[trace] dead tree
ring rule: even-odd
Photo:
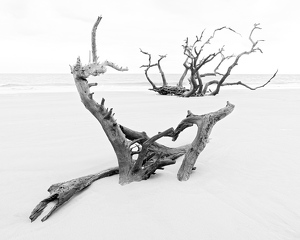
[[[150,137],[144,132],[136,131],[117,123],[114,117],[113,108],[109,109],[105,107],[105,100],[103,97],[99,105],[93,98],[93,93],[90,88],[97,85],[96,83],[89,83],[87,79],[90,75],[95,76],[105,73],[107,65],[119,71],[126,71],[128,68],[122,68],[111,62],[107,61],[99,64],[96,48],[96,31],[101,19],[99,16],[92,30],[92,47],[93,61],[87,65],[83,65],[78,57],[76,64],[71,69],[77,89],[82,102],[87,110],[96,118],[102,127],[115,152],[118,163],[118,167],[111,168],[100,172],[61,183],[53,184],[48,190],[50,196],[41,201],[34,209],[30,216],[31,221],[36,220],[41,214],[49,202],[56,201],[55,205],[47,215],[41,219],[43,221],[47,220],[55,211],[79,192],[85,189],[95,181],[99,179],[117,174],[119,174],[119,183],[122,185],[137,181],[146,180],[159,169],[161,170],[168,165],[175,164],[177,158],[184,155],[184,159],[182,164],[178,173],[178,180],[183,181],[188,180],[199,154],[205,148],[208,138],[215,123],[229,114],[233,111],[234,105],[227,102],[226,106],[218,111],[200,116],[193,114],[189,111],[187,117],[178,125],[176,129],[170,128]],[[184,129],[194,124],[198,125],[198,131],[193,143],[175,148],[171,148],[155,142],[162,137],[170,137],[175,141]]]
[[[196,36],[196,40],[190,45],[188,37],[183,46],[184,51],[183,52],[186,57],[186,59],[183,65],[185,69],[177,85],[178,86],[169,86],[166,82],[165,76],[161,87],[157,87],[151,80],[147,74],[149,69],[158,65],[160,73],[162,73],[160,62],[162,59],[161,57],[156,64],[151,64],[151,54],[148,53],[141,50],[142,53],[149,55],[149,61],[148,65],[142,65],[141,68],[146,68],[145,72],[147,79],[152,86],[152,90],[162,95],[175,95],[184,97],[199,96],[216,95],[220,92],[220,88],[224,86],[239,85],[243,86],[251,90],[255,90],[266,86],[276,76],[278,69],[267,82],[260,86],[256,87],[251,87],[241,81],[229,83],[225,83],[226,79],[230,76],[232,69],[237,66],[240,59],[243,56],[262,51],[258,45],[262,40],[253,40],[252,35],[255,30],[260,29],[259,24],[254,24],[249,36],[249,38],[251,45],[250,49],[239,54],[225,56],[224,53],[225,48],[223,46],[217,51],[204,56],[203,51],[207,45],[211,44],[211,41],[215,36],[218,31],[227,30],[239,34],[231,28],[227,27],[223,27],[216,29],[208,39],[202,43],[204,31],[203,30],[200,36]],[[206,73],[201,73],[202,67],[212,61],[216,62],[216,66],[212,72]],[[227,68],[227,69],[223,74],[219,70],[222,65],[230,59],[232,61]],[[190,86],[189,90],[183,87],[183,81],[189,72],[189,77],[188,79]],[[204,83],[203,78],[208,77],[209,76],[219,77],[219,80],[215,79]],[[216,84],[214,91],[208,91],[209,87]],[[199,46],[200,42],[203,44]]]

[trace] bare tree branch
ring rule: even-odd
[[[150,78],[148,74],[148,72],[150,68],[158,65],[157,63],[153,64],[151,62],[151,54],[148,54],[150,53],[144,51],[141,49],[140,48],[140,52],[146,55],[148,55],[148,65],[142,65],[141,68],[146,68],[145,71],[145,75],[148,81],[151,85],[153,89],[158,89],[158,88]]]
[[[265,41],[263,40],[259,40],[255,41],[252,39],[252,35],[254,31],[254,30],[258,29],[260,30],[263,28],[259,27],[260,23],[256,23],[258,24],[254,24],[254,26],[250,33],[249,38],[250,42],[251,40],[252,46],[252,50],[257,50],[261,52],[262,53],[263,53],[261,49],[259,48],[254,49],[257,44],[261,41]]]
[[[262,85],[255,87],[254,88],[240,81],[232,83],[223,83],[222,86],[228,86],[237,85],[241,85],[251,90],[254,90],[265,87],[267,84],[271,82],[271,81],[276,75],[278,71],[278,69],[269,80]]]
[[[221,58],[221,60],[215,68],[213,73],[207,73],[199,75],[202,77],[213,76],[219,75],[223,76],[225,74],[220,73],[218,70],[219,68],[225,60],[229,60],[229,59],[234,57],[234,55],[226,56],[226,58],[222,52],[220,52]]]
[[[97,28],[102,18],[102,16],[99,16],[96,21],[93,27],[92,32],[91,41],[92,39],[92,51],[93,59],[93,63],[97,63],[98,58],[97,54],[96,41],[96,34]]]
[[[108,66],[118,71],[128,71],[128,69],[126,66],[125,68],[121,67],[114,63],[106,60],[106,61],[102,63],[104,66]]]
[[[263,52],[257,47],[256,47],[259,41],[253,41],[252,36],[253,32],[257,29],[261,29],[261,28],[257,26],[260,24],[254,24],[254,26],[251,31],[249,37],[250,42],[251,40],[252,45],[250,50],[249,51],[245,51],[241,53],[236,56],[234,61],[228,68],[225,74],[222,75],[222,77],[218,83],[216,89],[209,95],[215,95],[219,93],[220,89],[224,82],[231,73],[232,69],[239,64],[238,63],[238,62],[241,57],[245,55],[248,55],[257,51]]]
[[[167,55],[159,55],[160,58],[159,58],[157,63],[153,64],[151,62],[151,58],[152,60],[151,54],[140,49],[141,53],[148,55],[148,65],[142,65],[141,68],[146,68],[145,71],[145,75],[147,79],[152,86],[153,90],[155,90],[159,89],[153,82],[150,78],[148,74],[148,70],[152,67],[153,67],[157,66],[161,75],[163,84],[163,87],[166,87],[167,85],[167,81],[165,75],[163,71],[160,63],[162,59],[166,58]]]
[[[222,29],[227,29],[239,35],[240,35],[240,34],[231,28],[224,26],[222,27],[221,27],[217,29],[215,29],[212,35],[208,38],[206,42],[204,42],[204,43],[200,48],[200,53],[202,52],[205,46],[206,45],[211,43],[210,41],[214,38],[216,33],[219,31],[224,30]]]
[[[183,82],[186,76],[189,69],[189,68],[184,65],[185,67],[185,69],[179,80],[178,84],[176,85],[180,88],[184,87],[183,86]],[[187,59],[188,61],[188,58]]]
[[[160,64],[160,61],[165,58],[166,58],[167,55],[159,55],[160,58],[159,59],[157,63],[158,68],[162,78],[163,84],[163,86],[167,86],[167,81],[164,73]]]

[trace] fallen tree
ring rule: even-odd
[[[232,54],[233,55],[224,56],[225,47],[223,46],[216,51],[209,54],[204,54],[205,47],[209,45],[215,36],[217,32],[224,30],[228,30],[236,34],[239,34],[231,28],[227,27],[223,27],[216,29],[210,37],[205,41],[203,41],[204,30],[200,36],[196,36],[196,40],[190,45],[188,37],[183,46],[183,52],[186,58],[183,64],[184,68],[184,71],[179,80],[177,86],[172,86],[168,85],[166,78],[161,66],[161,60],[167,56],[165,55],[160,55],[157,63],[152,63],[152,59],[151,54],[140,49],[140,52],[148,56],[148,64],[140,66],[145,69],[145,74],[146,78],[153,88],[149,89],[163,95],[173,95],[185,97],[205,96],[209,95],[212,96],[217,95],[220,91],[221,87],[226,86],[239,85],[247,88],[251,90],[254,90],[265,87],[276,76],[278,69],[268,81],[261,85],[256,87],[251,87],[241,81],[226,83],[225,82],[230,75],[232,71],[238,64],[241,57],[257,52],[262,52],[261,48],[257,46],[262,40],[253,40],[252,35],[255,30],[260,29],[259,24],[254,24],[249,36],[249,38],[251,45],[250,49],[242,52],[236,55]],[[148,72],[152,67],[158,67],[162,80],[163,85],[159,87],[150,79]],[[204,73],[200,73],[205,65],[214,62],[215,66],[212,72]],[[227,61],[232,61],[227,66],[227,68],[222,74],[219,69]],[[189,73],[188,81],[191,88],[188,89],[183,86],[183,83]],[[218,77],[220,79],[214,79],[205,83],[203,79],[210,76]],[[208,88],[214,85],[215,87],[214,91]]]
[[[87,78],[91,76],[97,76],[106,72],[107,65],[119,71],[127,71],[127,68],[123,68],[118,66],[114,63],[107,61],[99,64],[96,48],[96,31],[101,19],[99,16],[92,30],[92,51],[93,61],[83,66],[79,57],[76,63],[71,69],[77,89],[82,102],[86,108],[98,121],[102,127],[114,150],[118,161],[118,167],[111,168],[100,172],[61,183],[53,184],[48,190],[50,196],[41,201],[34,209],[30,216],[31,221],[36,220],[41,214],[46,207],[48,203],[54,201],[55,205],[46,216],[42,218],[42,221],[47,220],[55,211],[79,192],[85,189],[95,181],[112,175],[119,174],[119,183],[123,185],[142,180],[146,180],[159,169],[161,170],[168,165],[175,164],[177,158],[184,155],[183,161],[177,175],[178,180],[185,181],[189,179],[199,154],[204,150],[213,127],[218,121],[225,117],[233,111],[234,105],[228,102],[226,106],[217,111],[202,115],[197,115],[189,111],[186,117],[179,124],[175,129],[169,128],[150,137],[144,132],[136,131],[117,123],[114,117],[113,108],[109,109],[105,107],[105,99],[103,98],[99,104],[93,98],[93,94],[90,90],[97,83],[89,83]],[[171,137],[174,142],[183,130],[194,125],[198,127],[197,134],[192,143],[175,148],[171,148],[155,142],[162,137]]]

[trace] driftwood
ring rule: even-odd
[[[46,207],[49,202],[53,201],[57,202],[51,210],[41,221],[47,220],[56,210],[79,192],[90,186],[93,182],[99,179],[117,174],[119,174],[119,184],[124,185],[136,181],[146,180],[159,169],[161,170],[168,165],[175,164],[178,157],[185,155],[177,176],[178,180],[183,181],[188,180],[199,154],[205,148],[208,138],[215,123],[222,119],[233,111],[234,105],[229,103],[223,108],[214,112],[202,115],[196,115],[188,111],[188,115],[179,124],[176,129],[170,128],[158,133],[150,138],[145,132],[136,131],[122,125],[118,124],[114,117],[113,108],[109,109],[105,107],[105,99],[103,98],[99,104],[93,98],[93,93],[90,88],[97,85],[96,83],[89,83],[87,79],[90,75],[95,76],[105,73],[107,65],[119,71],[127,71],[127,68],[122,68],[111,62],[107,61],[99,64],[96,47],[96,30],[101,20],[99,16],[92,30],[92,44],[93,62],[83,66],[79,58],[74,66],[71,66],[71,71],[73,75],[76,87],[82,102],[86,108],[98,121],[102,127],[114,150],[118,161],[118,167],[108,169],[98,173],[75,179],[66,182],[54,184],[48,189],[50,196],[41,201],[34,209],[30,216],[31,221],[36,220]],[[193,125],[196,124],[198,128],[197,134],[193,142],[190,144],[174,148],[171,148],[155,142],[162,137],[171,137],[174,142],[184,129]]]
[[[177,176],[178,180],[183,181],[188,180],[195,164],[199,154],[203,151],[208,141],[208,138],[211,132],[213,127],[217,122],[225,117],[233,111],[234,105],[228,102],[227,101],[227,106],[215,112],[210,113],[202,115],[196,115],[189,111],[187,116],[178,126],[175,130],[174,137],[173,135],[173,140],[177,139],[178,134],[186,128],[196,124],[198,128],[197,134],[193,142],[192,142],[185,155],[181,166],[178,172]]]
[[[162,95],[173,95],[185,97],[214,96],[219,94],[221,87],[226,86],[239,85],[247,88],[251,90],[254,90],[265,87],[277,75],[278,69],[270,79],[260,86],[255,87],[251,87],[241,81],[230,83],[224,83],[230,75],[233,69],[237,66],[239,61],[242,56],[249,55],[256,52],[262,53],[261,48],[257,46],[262,40],[253,40],[252,35],[255,30],[260,29],[260,24],[255,24],[252,29],[248,38],[251,43],[250,49],[239,54],[225,56],[224,53],[225,49],[223,45],[218,51],[203,56],[203,51],[207,45],[210,45],[217,32],[224,30],[228,30],[236,34],[240,34],[231,28],[227,27],[223,27],[216,29],[210,37],[199,46],[199,45],[203,40],[204,31],[202,31],[201,35],[196,37],[196,39],[193,44],[189,45],[189,39],[187,38],[183,47],[184,51],[183,52],[186,57],[184,64],[183,62],[184,71],[178,82],[177,86],[169,86],[168,84],[160,63],[162,59],[166,57],[166,55],[160,56],[160,57],[157,63],[152,63],[152,58],[150,53],[140,50],[144,54],[148,56],[148,65],[142,65],[141,68],[145,68],[145,74],[148,81],[152,87],[150,90],[154,91]],[[149,69],[158,66],[163,82],[163,85],[159,87],[151,80],[148,74]],[[207,64],[214,61],[216,66],[211,73],[201,73],[202,67]],[[219,70],[229,58],[234,61],[227,66],[227,70],[222,74]],[[190,74],[188,78],[190,89],[183,87],[183,82],[189,72]],[[203,79],[209,76],[219,77],[219,81],[215,79],[204,83]],[[217,87],[212,91],[208,88],[213,85]]]
[[[93,182],[102,178],[118,174],[119,170],[118,167],[105,170],[99,173],[86,176],[71,180],[66,182],[54,184],[49,187],[48,191],[50,194],[50,196],[41,201],[35,208],[32,212],[30,216],[31,221],[34,221],[43,211],[46,207],[49,202],[55,201],[56,203],[55,205],[45,217],[43,217],[41,221],[47,220],[49,216],[61,206],[68,201],[77,193],[83,190],[92,184]]]

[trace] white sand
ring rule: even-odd
[[[107,240],[114,239],[196,239],[237,240],[250,239],[271,240],[300,239],[300,154],[299,150],[300,136],[300,89],[270,90],[263,89],[255,92],[244,90],[225,90],[215,97],[186,99],[182,98],[158,96],[151,92],[96,92],[95,97],[100,103],[101,97],[106,97],[106,107],[113,107],[118,123],[137,130],[144,130],[150,135],[177,125],[185,116],[188,109],[198,114],[214,111],[225,106],[227,100],[236,105],[234,112],[218,123],[213,129],[210,142],[195,164],[197,168],[188,182],[180,182],[175,178],[180,162],[165,169],[146,181],[122,186],[118,185],[118,175],[94,182],[91,187],[74,198],[50,217],[47,221],[42,223],[39,218],[31,224],[28,218],[33,208],[48,195],[47,189],[51,184],[90,174],[117,165],[116,157],[99,124],[81,103],[77,93],[54,93],[14,94],[0,95],[0,156],[1,160],[0,185],[0,239],[103,239]],[[168,138],[162,142],[172,146],[190,143],[195,135],[196,126],[185,131],[174,144]]]

